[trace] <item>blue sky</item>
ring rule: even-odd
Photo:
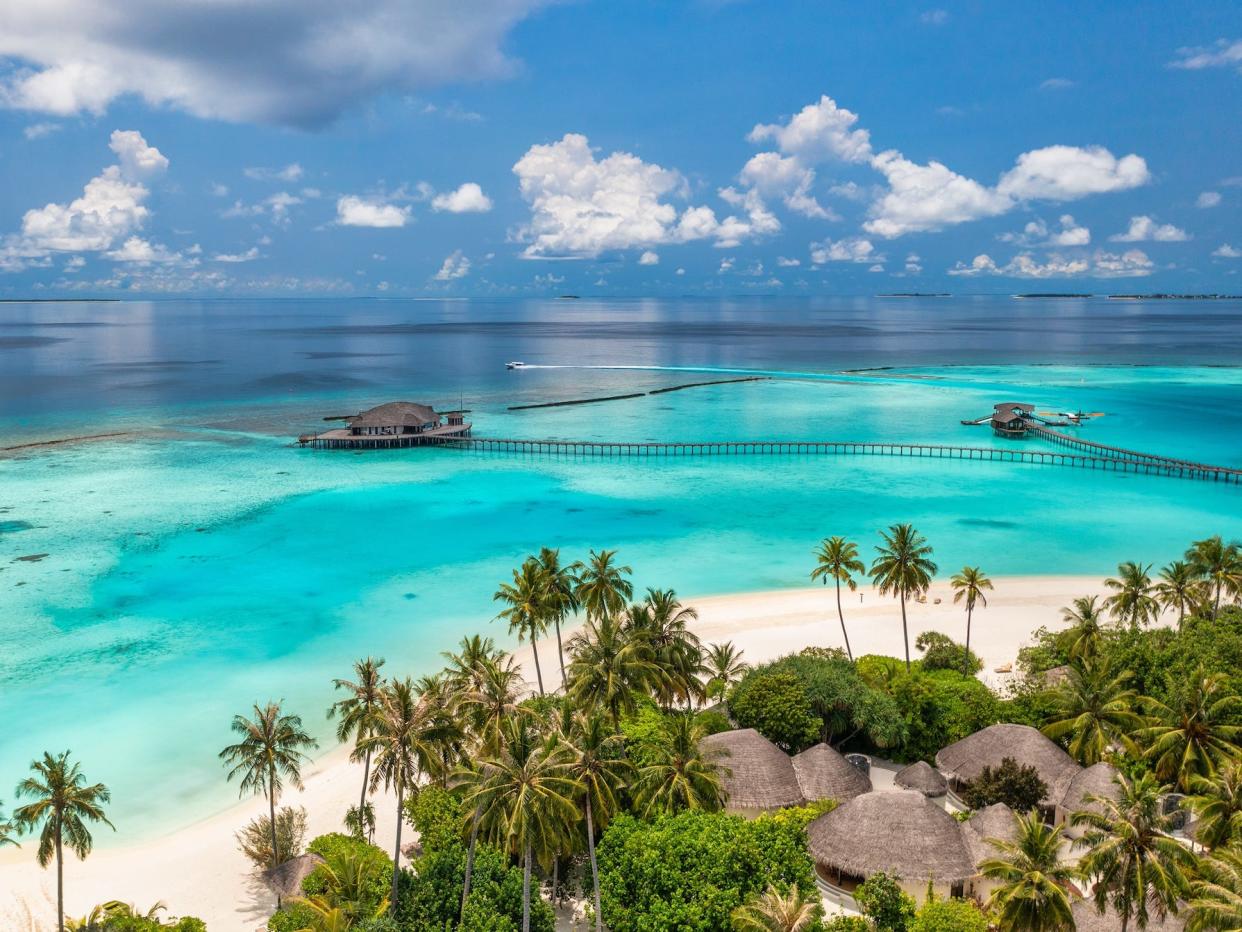
[[[257,0],[246,4],[208,0],[12,0],[0,17],[0,296],[208,294],[333,295],[747,294],[863,294],[894,291],[1242,291],[1242,6],[1218,3],[856,4],[706,0],[550,3],[543,0]]]

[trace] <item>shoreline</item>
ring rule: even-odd
[[[144,910],[159,899],[168,905],[167,915],[194,915],[205,920],[212,932],[249,932],[262,928],[275,900],[254,877],[232,834],[267,807],[262,797],[251,797],[163,834],[100,847],[83,863],[69,856],[65,864],[67,916],[82,916],[95,904],[112,898],[134,903]],[[731,640],[750,664],[763,662],[808,646],[843,647],[833,587],[813,587],[684,598],[700,615],[690,626],[705,644]],[[1101,593],[1102,577],[1077,575],[995,577],[987,608],[975,608],[971,646],[985,663],[980,678],[996,689],[1009,678],[993,671],[1013,660],[1038,626],[1061,627],[1060,608],[1077,596]],[[345,808],[356,803],[361,789],[362,767],[349,761],[349,748],[337,745],[313,760],[304,773],[305,790],[285,792],[280,804],[306,807],[309,838],[340,829]],[[43,930],[54,913],[55,872],[38,868],[29,836],[19,849],[7,848],[0,856],[0,888],[12,891],[8,901],[0,904],[0,925],[6,929]],[[895,599],[880,596],[867,584],[854,593],[842,591],[842,605],[855,657],[870,653],[903,655],[900,610]],[[953,601],[948,579],[934,581],[925,603],[907,603],[911,655],[919,632],[939,630],[960,642],[964,638],[965,612]],[[382,791],[372,796],[377,821],[376,844],[390,851],[394,839],[395,799]],[[551,631],[538,643],[546,690],[560,685],[555,636]],[[531,647],[526,643],[513,651],[531,691],[536,690]],[[92,833],[103,846],[111,840],[105,827]],[[580,625],[565,625],[561,638],[567,642]]]

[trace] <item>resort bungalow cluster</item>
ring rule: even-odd
[[[808,825],[807,834],[821,893],[830,901],[854,910],[852,890],[879,871],[898,879],[905,892],[922,902],[931,888],[937,897],[973,897],[986,901],[994,884],[981,875],[980,864],[999,855],[991,840],[1014,842],[1018,835],[1013,811],[1002,802],[970,813],[956,794],[963,785],[978,778],[985,767],[998,768],[1006,758],[1034,767],[1048,789],[1039,810],[1050,824],[1064,825],[1068,840],[1082,834],[1068,823],[1072,813],[1087,808],[1088,797],[1116,797],[1115,769],[1105,762],[1084,768],[1036,728],[1015,724],[993,724],[939,751],[933,766],[921,760],[902,769],[874,764],[865,755],[844,755],[822,743],[791,757],[752,728],[727,731],[704,738],[699,747],[721,765],[728,811],[747,817],[831,798],[840,804]],[[1099,916],[1092,908],[1084,911],[1081,929],[1120,928],[1098,923],[1116,916]],[[1072,858],[1068,844],[1062,856]]]
[[[396,401],[379,405],[356,415],[325,420],[343,420],[347,426],[330,430],[317,434],[303,434],[298,439],[299,445],[323,448],[383,449],[427,445],[469,436],[472,425],[464,420],[469,411],[459,410],[439,412],[424,404],[402,401]]]

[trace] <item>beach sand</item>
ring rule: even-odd
[[[115,844],[106,827],[93,830],[99,848],[83,863],[70,856],[65,865],[66,915],[81,916],[99,902],[116,898],[145,909],[158,900],[168,905],[168,915],[195,915],[205,920],[211,932],[248,932],[263,928],[275,898],[256,880],[233,835],[241,826],[267,808],[262,799],[249,799],[220,813],[160,837],[131,844]],[[700,613],[692,628],[705,643],[732,641],[753,664],[810,646],[843,647],[831,586],[685,599]],[[1043,576],[997,578],[986,608],[976,608],[971,647],[985,662],[981,678],[999,688],[1009,677],[994,672],[997,666],[1011,663],[1039,626],[1062,627],[1059,609],[1078,596],[1102,593],[1102,581],[1095,577]],[[5,848],[0,858],[0,929],[41,931],[55,928],[55,870],[41,870],[34,861],[35,839],[26,838],[21,849]],[[336,748],[314,762],[304,775],[306,790],[286,792],[280,803],[306,807],[309,819],[308,837],[339,829],[346,809],[357,802],[362,781],[362,766],[350,762],[345,748]],[[903,656],[900,609],[895,599],[881,597],[868,585],[854,594],[843,590],[842,601],[854,656],[870,653]],[[933,585],[926,602],[907,605],[911,651],[918,633],[936,629],[961,642],[965,632],[965,612],[954,604],[947,580]],[[395,830],[395,798],[382,793],[372,797],[378,821],[376,843],[391,851]],[[554,637],[550,636],[538,644],[546,689],[560,684]],[[532,686],[535,678],[528,645],[516,653]],[[487,619],[479,619],[478,630],[487,631]],[[407,827],[402,841],[413,836]]]

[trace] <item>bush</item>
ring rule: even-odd
[[[977,779],[963,786],[960,794],[964,802],[972,809],[980,809],[999,802],[1004,803],[1018,813],[1024,813],[1036,808],[1049,790],[1034,766],[1020,764],[1012,758],[1006,757],[998,767],[985,766]]]
[[[915,647],[924,653],[922,660],[922,669],[926,671],[939,670],[952,670],[958,672],[974,674],[982,668],[982,662],[973,651],[967,653],[966,648],[942,633],[929,630],[917,636]]]
[[[623,716],[620,723],[620,728],[624,741],[626,755],[635,768],[649,766],[659,761],[661,757],[661,749],[667,741],[666,716],[651,699],[644,699],[639,701],[638,707],[632,715]]]
[[[854,897],[864,915],[868,917],[880,932],[907,932],[916,914],[915,902],[901,887],[896,879],[880,871],[874,874],[855,889]]]
[[[822,926],[823,932],[872,932],[874,927],[868,920],[855,916],[837,916],[826,921]]]
[[[987,686],[972,676],[968,677],[951,670],[922,671],[917,669],[910,673],[897,673],[890,685],[892,696],[906,724],[906,737],[897,756],[904,761],[931,760],[940,749],[1000,720],[1000,703]]]
[[[425,852],[459,846],[465,841],[466,815],[459,797],[445,789],[432,785],[420,787],[405,803],[405,819],[418,833]]]
[[[260,871],[277,866],[271,848],[271,821],[269,816],[264,815],[254,819],[235,835],[241,850]],[[304,808],[282,807],[276,811],[276,832],[280,864],[301,854],[306,833],[307,815]]]
[[[409,875],[409,892],[403,890],[397,918],[404,932],[441,932],[458,928],[465,871],[466,849],[462,844],[445,849],[429,851],[418,860],[415,873]],[[523,871],[511,864],[507,856],[489,845],[479,844],[476,848],[471,890],[467,903],[467,923],[460,928],[483,932],[497,932],[521,928]],[[531,929],[535,932],[553,932],[555,923],[553,909],[538,894],[538,883],[532,879],[531,898]]]
[[[732,911],[771,885],[797,888],[810,897],[816,892],[804,831],[798,826],[766,816],[752,821],[721,813],[689,811],[645,822],[623,813],[611,821],[598,846],[603,919],[612,932],[662,932],[669,929],[728,930]]]
[[[299,932],[304,929],[313,928],[316,917],[314,911],[301,902],[285,903],[281,908],[269,918],[267,925],[268,932]]]
[[[909,927],[910,932],[987,932],[989,925],[987,918],[973,902],[960,899],[930,901],[919,910],[915,919]]]
[[[103,925],[98,927],[99,932],[206,932],[206,924],[200,919],[193,917],[183,917],[162,922],[158,919],[135,916],[116,916],[106,920]]]
[[[730,692],[728,702],[733,717],[741,728],[754,728],[788,753],[796,753],[815,743],[819,739],[822,722],[813,712],[808,694],[799,678],[792,673],[780,672],[749,673]]]
[[[733,724],[723,712],[713,709],[698,712],[695,716],[695,723],[702,728],[705,735],[715,734],[733,729]]]
[[[335,906],[339,906],[354,920],[373,917],[381,904],[391,893],[392,863],[387,854],[376,846],[354,836],[333,833],[313,839],[308,849],[324,858],[326,866],[340,876],[354,875],[353,867],[357,864],[361,887],[347,902],[339,902],[328,871],[322,866],[318,867],[303,880],[302,889],[305,896],[323,896]]]

